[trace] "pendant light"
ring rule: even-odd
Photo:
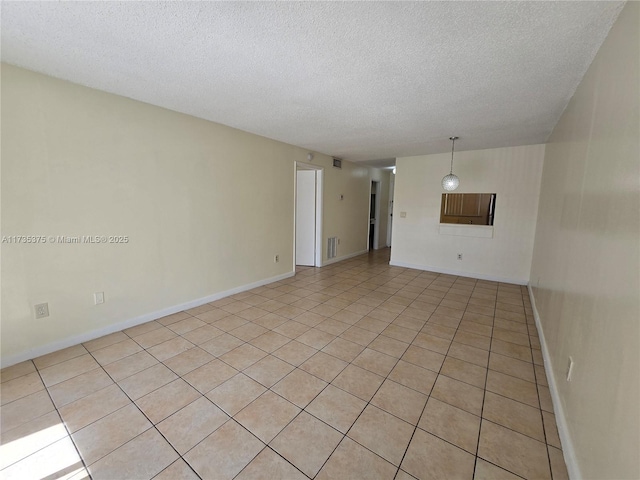
[[[445,190],[450,191],[456,190],[458,187],[460,182],[458,177],[453,173],[453,165],[454,151],[455,141],[460,137],[454,136],[450,137],[452,143],[451,165],[450,174],[446,175],[442,180],[442,186]]]

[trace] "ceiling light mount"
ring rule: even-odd
[[[442,180],[442,186],[445,190],[449,191],[453,191],[457,189],[460,183],[459,179],[453,172],[453,163],[454,155],[455,141],[459,139],[456,135],[449,138],[452,141],[451,158],[450,174],[446,175]]]

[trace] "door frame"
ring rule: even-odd
[[[383,183],[379,180],[375,180],[371,179],[371,183],[375,183],[375,191],[371,188],[370,196],[372,192],[376,195],[375,202],[374,230],[373,249],[374,250],[380,249],[379,242],[380,216],[381,189],[381,185]],[[371,208],[370,206],[368,215],[369,217],[369,228],[367,231],[367,250],[370,250],[369,245],[369,237]]]
[[[315,240],[314,267],[322,267],[323,254],[322,235],[323,189],[323,180],[324,168],[302,162],[294,161],[294,204],[293,213],[294,217],[293,230],[293,252],[292,252],[294,272],[296,267],[296,220],[297,182],[297,170],[316,170],[316,182],[315,187],[316,192],[315,213]]]

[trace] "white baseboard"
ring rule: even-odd
[[[337,257],[324,261],[322,266],[330,265],[331,264],[345,260],[364,254],[368,253],[368,250],[364,250],[353,253],[342,256],[338,257]]]
[[[209,303],[220,299],[294,276],[296,272],[292,271],[287,273],[230,289],[184,303],[145,314],[97,329],[31,349],[23,352],[0,359],[0,366],[3,368],[65,348],[85,342],[166,316]]]
[[[527,285],[535,322],[539,336],[544,364],[555,414],[556,421],[564,458],[570,479],[579,479],[583,478],[581,474],[572,440],[570,435],[565,413],[558,393],[557,384],[552,363],[546,343],[543,330],[538,312],[536,307],[535,298],[530,284]]]
[[[429,266],[413,264],[399,261],[389,261],[390,266],[395,266],[439,273],[458,276],[491,281],[521,285],[527,285],[528,280],[506,277],[501,277],[490,275],[460,271]]]

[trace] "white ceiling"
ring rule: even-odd
[[[391,159],[395,157],[442,152],[450,149],[449,135],[459,135],[456,149],[465,150],[540,143],[545,142],[625,2],[121,2],[1,2],[2,60],[25,68],[231,126],[302,147],[354,161]]]

